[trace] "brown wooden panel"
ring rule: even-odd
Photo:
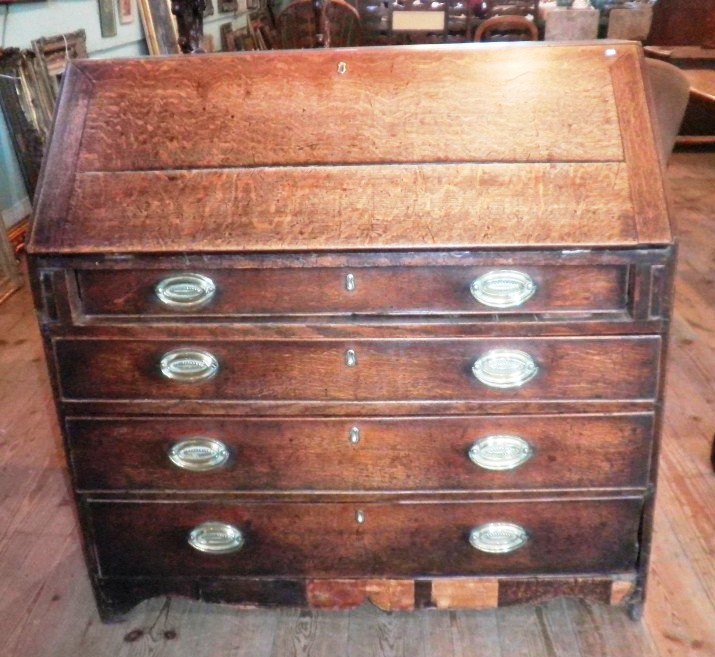
[[[661,339],[655,336],[613,338],[572,338],[352,341],[210,341],[58,340],[54,343],[60,367],[60,388],[64,399],[165,399],[366,401],[433,400],[479,400],[654,399]],[[536,377],[520,388],[496,389],[476,381],[471,369],[476,360],[495,347],[527,351],[540,369]],[[172,350],[191,347],[208,350],[219,362],[219,372],[212,378],[195,384],[164,379],[159,367],[163,355]],[[352,367],[346,365],[347,352],[353,350],[358,364]]]
[[[634,568],[641,503],[641,498],[547,502],[355,504],[351,503],[275,503],[235,504],[224,503],[96,502],[89,504],[101,572],[105,575],[159,576],[184,575],[308,575],[318,577],[518,574],[623,571]],[[494,521],[512,522],[524,526],[530,537],[525,546],[510,554],[488,554],[477,551],[468,544],[468,534],[475,526]],[[245,533],[246,543],[240,551],[226,555],[199,553],[187,543],[188,533],[206,520],[233,524]],[[364,512],[364,523],[356,523],[356,512]]]
[[[409,611],[415,609],[415,581],[408,579],[393,580],[385,579],[360,579],[316,579],[307,581],[306,586],[307,603],[311,608],[330,609],[339,609],[354,608],[368,601],[383,611]]]
[[[200,418],[163,419],[72,419],[67,421],[70,449],[77,487],[84,490],[193,490],[284,491],[513,490],[603,487],[645,487],[649,470],[652,414],[625,416],[521,416],[456,418],[234,419]],[[475,466],[468,458],[468,450],[478,439],[498,434],[517,435],[528,441],[535,454],[526,464],[512,471],[491,471]],[[173,465],[167,456],[172,444],[198,435],[221,441],[230,449],[231,459],[223,468],[208,472],[188,472]],[[349,440],[351,429],[359,429],[359,441],[356,445]]]
[[[470,580],[465,578],[453,579],[440,578],[432,581],[431,602],[437,609],[485,609],[497,607],[500,584],[498,579],[474,579]]]
[[[514,604],[524,604],[529,603],[536,604],[545,602],[559,596],[577,597],[586,600],[591,600],[602,603],[609,603],[613,582],[611,578],[554,578],[546,581],[531,579],[505,579],[500,581],[498,600],[498,606],[504,606]]]
[[[666,46],[687,45],[715,47],[715,0],[658,0],[653,9],[653,24],[649,35],[648,43]]]
[[[377,314],[428,313],[511,314],[516,313],[605,311],[624,310],[626,302],[627,267],[614,265],[529,267],[516,265],[508,268],[528,274],[538,288],[532,299],[514,308],[496,309],[478,303],[469,291],[474,280],[488,272],[507,268],[503,267],[460,267],[456,266],[404,267],[246,269],[122,270],[78,270],[79,291],[83,312],[90,315],[136,315],[146,321],[147,316],[176,318],[185,316],[210,317],[225,315]],[[173,309],[161,303],[155,290],[157,284],[168,277],[187,273],[201,274],[213,280],[217,288],[213,299],[206,305],[191,310]],[[353,275],[355,289],[346,288],[347,275]]]
[[[50,244],[59,225],[67,216],[69,209],[77,171],[77,161],[80,151],[84,122],[92,88],[91,81],[79,70],[68,61],[67,69],[63,75],[63,93],[58,101],[53,130],[47,146],[40,177],[34,199],[33,219],[30,223],[30,233],[28,239],[28,250],[34,242]]]
[[[78,65],[95,83],[84,134],[80,170],[109,171],[339,163],[462,161],[618,161],[623,157],[614,99],[602,46],[533,46],[525,48],[493,49],[474,44],[457,49],[434,48],[279,52],[199,58],[189,62],[181,58],[106,63],[84,62]],[[339,75],[338,63],[345,62],[347,73]]]
[[[626,166],[618,163],[514,164],[447,164],[266,168],[79,175],[68,220],[56,227],[53,239],[58,252],[192,252],[259,251],[329,249],[437,248],[528,245],[633,245],[638,240]]]
[[[617,107],[622,129],[623,145],[628,163],[628,174],[639,241],[645,244],[667,243],[673,241],[668,220],[668,210],[663,182],[661,165],[657,155],[656,136],[650,110],[654,101],[646,95],[646,74],[643,68],[643,59],[635,51],[623,50],[619,45],[611,71],[614,90],[619,101]]]
[[[122,620],[115,615],[125,613],[142,600],[163,595],[185,596],[209,602],[236,604],[243,607],[264,606],[309,606],[315,608],[352,609],[368,601],[386,611],[420,609],[433,607],[455,609],[479,609],[518,604],[546,602],[560,596],[575,597],[603,604],[620,605],[626,603],[634,590],[634,574],[616,574],[609,576],[600,575],[508,577],[451,577],[428,579],[317,579],[274,577],[237,577],[233,576],[206,578],[166,577],[159,578],[139,577],[93,577],[93,584],[97,592],[102,620]]]

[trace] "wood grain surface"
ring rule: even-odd
[[[628,174],[639,238],[645,243],[659,243],[672,241],[670,226],[661,219],[668,214],[667,200],[663,184],[660,160],[652,154],[657,150],[655,126],[655,121],[648,113],[650,89],[642,58],[632,51],[625,51],[619,47],[611,71],[614,92],[619,100],[617,105],[626,159],[630,164]],[[640,70],[640,75],[633,76],[633,68]]]
[[[386,615],[369,604],[348,612],[240,609],[177,598],[158,597],[140,604],[123,623],[100,624],[86,571],[61,461],[58,429],[47,409],[52,399],[42,358],[41,342],[27,288],[4,302],[0,316],[0,405],[2,409],[0,468],[0,564],[2,600],[0,619],[0,652],[15,657],[91,657],[165,655],[180,657],[283,657],[289,655],[377,657],[403,655],[414,657],[468,657],[526,655],[533,657],[700,657],[715,653],[715,629],[712,624],[715,581],[711,551],[715,527],[712,503],[715,487],[709,459],[714,431],[712,386],[715,304],[711,265],[715,238],[711,209],[715,203],[715,158],[709,153],[675,154],[670,169],[675,214],[680,226],[680,263],[667,390],[666,419],[648,602],[642,623],[632,623],[620,609],[587,600],[557,599],[546,603],[479,611],[421,611]]]
[[[640,65],[640,51],[632,44],[620,43],[617,57],[609,57],[603,44],[488,46],[476,44],[445,48],[396,48],[311,52],[277,52],[229,56],[76,63],[77,113],[51,145],[43,184],[59,203],[41,202],[28,248],[30,253],[190,252],[285,251],[410,248],[414,249],[513,246],[571,246],[668,244],[670,233]],[[345,75],[337,73],[340,62],[348,66]],[[192,134],[190,148],[184,144],[185,134]]]
[[[633,416],[512,416],[506,417],[381,419],[369,418],[317,419],[213,419],[205,418],[108,420],[87,418],[67,420],[72,463],[79,490],[117,490],[330,491],[471,490],[646,487],[653,416],[645,414]],[[493,434],[522,436],[531,445],[535,455],[524,465],[513,471],[490,471],[478,467],[469,460],[468,451],[477,440]],[[185,472],[174,466],[166,455],[173,444],[198,435],[221,441],[232,453],[227,466],[210,472]],[[359,431],[359,442],[351,444],[350,437],[353,427]]]
[[[552,245],[627,245],[639,242],[627,173],[623,163],[444,164],[264,168],[79,174],[67,220],[49,228],[56,252],[139,252],[308,251],[316,249],[461,248],[477,246]]]
[[[606,337],[457,340],[219,341],[187,340],[144,341],[136,340],[58,339],[53,343],[59,368],[60,395],[62,400],[226,400],[275,402],[288,401],[311,401],[390,402],[399,401],[464,400],[505,402],[571,400],[654,400],[657,392],[657,378],[661,341],[658,336]],[[520,387],[497,389],[477,381],[471,369],[477,360],[493,349],[519,350],[529,354],[539,369],[534,379]],[[204,381],[189,383],[167,379],[160,371],[160,362],[167,352],[183,348],[202,349],[212,354],[219,363],[217,375]],[[345,363],[348,351],[355,353],[356,365],[352,368]]]
[[[94,501],[89,504],[99,568],[103,576],[254,576],[373,577],[446,575],[533,574],[629,571],[635,565],[641,497],[610,499],[475,503],[304,503],[128,502]],[[475,550],[468,542],[469,532],[476,526],[495,521],[516,523],[524,527],[530,536],[525,546],[508,554],[491,554]],[[193,528],[208,520],[232,524],[245,533],[245,546],[239,551],[229,555],[204,554],[189,546],[186,539]],[[365,515],[362,523],[356,521],[358,511]]]
[[[79,166],[81,172],[247,167],[456,161],[623,161],[623,154],[607,59],[602,45],[575,47],[571,45],[492,48],[473,44],[453,48],[389,48],[261,53],[206,57],[116,62],[110,66],[88,61],[77,65],[94,83]],[[338,63],[346,63],[346,74],[338,74]],[[183,145],[187,134],[191,134],[192,148]],[[633,45],[623,45],[624,50],[635,52]],[[569,89],[568,95],[554,92]]]
[[[483,275],[505,269],[505,266],[446,266],[324,267],[308,268],[300,266],[302,258],[296,256],[294,267],[262,269],[235,269],[228,258],[225,268],[213,269],[187,266],[182,270],[167,271],[162,269],[112,270],[78,270],[78,304],[86,315],[116,315],[169,318],[266,315],[300,315],[363,314],[370,315],[435,314],[452,313],[485,315],[494,313],[495,308],[478,302],[470,292],[470,285]],[[511,308],[498,308],[499,314],[550,312],[616,311],[625,309],[627,298],[626,282],[629,272],[627,266],[609,265],[582,266],[563,264],[536,267],[513,264],[509,267],[530,277],[537,289],[532,298]],[[197,308],[175,309],[160,302],[155,287],[166,278],[189,272],[206,276],[214,282],[216,291],[211,301]],[[352,276],[352,290],[346,284],[347,276]]]

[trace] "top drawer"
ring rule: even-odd
[[[628,268],[625,264],[600,265],[464,266],[440,265],[434,266],[298,267],[261,268],[194,268],[183,270],[152,269],[126,270],[77,270],[78,290],[84,315],[96,316],[208,317],[278,315],[370,315],[528,313],[557,312],[575,313],[623,311],[626,305]]]

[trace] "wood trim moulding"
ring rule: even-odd
[[[8,238],[15,254],[23,253],[25,247],[30,218],[29,215],[24,218],[7,229]]]

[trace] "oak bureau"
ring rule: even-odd
[[[650,549],[674,252],[640,48],[628,42],[571,45],[481,45],[274,52],[71,63],[66,76],[40,184],[29,248],[32,281],[62,428],[88,569],[103,619],[119,616],[147,597],[169,594],[237,604],[347,608],[369,600],[383,609],[480,608],[570,595],[627,606],[636,618],[642,609]]]

